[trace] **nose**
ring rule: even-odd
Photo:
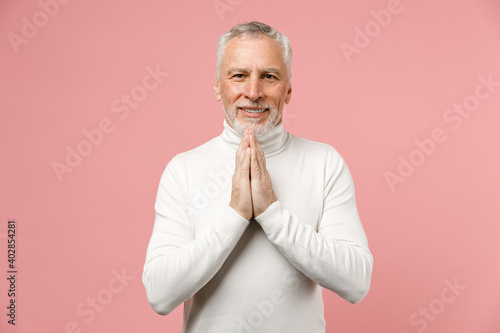
[[[261,80],[256,76],[251,76],[247,81],[245,84],[244,94],[246,98],[250,99],[252,101],[257,101],[263,94],[263,88]]]

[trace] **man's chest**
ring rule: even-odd
[[[312,161],[302,157],[282,155],[269,158],[266,162],[266,167],[269,173],[276,198],[281,202],[283,208],[287,209],[298,217],[302,221],[316,228],[321,217],[325,184],[324,165],[316,161]],[[191,224],[197,233],[203,230],[213,220],[219,218],[225,207],[231,201],[232,181],[234,170],[234,161],[229,159],[215,163],[200,165],[198,170],[189,178],[188,187],[189,204],[191,211]]]

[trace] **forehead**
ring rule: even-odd
[[[221,65],[223,67],[241,66],[248,67],[264,67],[273,66],[281,69],[285,69],[281,47],[278,43],[271,38],[265,35],[262,35],[258,37],[237,37],[230,40],[227,44],[223,54]]]

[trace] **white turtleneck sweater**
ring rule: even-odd
[[[321,287],[327,288],[352,303],[359,302],[367,293],[370,285],[373,261],[357,211],[353,181],[345,162],[335,149],[326,144],[310,141],[284,131],[282,122],[258,140],[265,154],[266,164],[277,201],[273,202],[262,214],[248,222],[229,206],[235,155],[242,136],[224,121],[224,129],[221,135],[194,149],[177,155],[169,162],[161,178],[155,205],[155,220],[144,267],[143,278],[148,300],[155,311],[164,316],[184,302],[184,320],[182,332],[211,333],[267,332],[271,333],[326,332]]]

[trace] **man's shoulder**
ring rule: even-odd
[[[189,160],[194,159],[199,160],[201,157],[213,155],[214,152],[217,151],[217,146],[216,141],[217,137],[215,137],[191,149],[180,152],[176,154],[174,158],[180,160]]]
[[[325,170],[336,173],[348,167],[344,159],[334,146],[327,143],[316,141],[293,135],[292,136],[292,145],[291,154],[302,156],[299,158],[306,160],[313,165],[320,168],[325,167]]]
[[[312,140],[301,137],[296,135],[290,134],[293,149],[294,148],[299,149],[304,151],[304,153],[311,154],[332,155],[336,155],[340,156],[337,150],[331,145],[327,143]]]

